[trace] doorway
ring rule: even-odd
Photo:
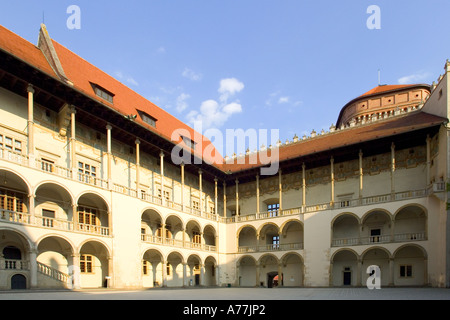
[[[268,288],[278,287],[278,282],[279,281],[278,277],[278,273],[276,272],[271,272],[267,273],[267,284]]]
[[[346,286],[350,286],[351,284],[351,275],[352,275],[351,271],[344,271],[343,274],[343,285]]]
[[[12,276],[11,281],[11,289],[14,290],[20,290],[27,289],[26,278],[25,276],[20,274],[15,274],[17,275]]]

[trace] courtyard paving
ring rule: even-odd
[[[100,289],[73,291],[65,290],[40,290],[6,291],[0,292],[0,300],[187,300],[191,301],[208,300],[258,301],[279,300],[450,300],[450,289],[444,288],[385,288],[370,290],[366,288],[246,288],[189,288],[183,289],[159,288],[147,290],[130,290]]]

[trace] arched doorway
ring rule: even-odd
[[[11,277],[11,289],[14,290],[22,290],[27,289],[27,280],[25,276],[21,274],[16,274]]]

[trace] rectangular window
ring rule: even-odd
[[[143,274],[146,275],[148,274],[148,261],[145,261],[144,259],[142,266],[143,270]]]
[[[97,214],[97,210],[92,208],[80,207],[78,207],[79,223],[79,224],[86,225],[85,227],[96,225],[98,225],[97,222],[98,219]]]
[[[197,143],[190,139],[190,138],[183,136],[181,136],[181,137],[183,141],[186,145],[187,146],[190,148],[195,150],[195,148],[197,144]]]
[[[192,204],[192,208],[196,210],[200,210],[199,201],[194,201],[193,199]]]
[[[80,272],[83,273],[92,273],[93,271],[93,256],[91,255],[81,255],[80,258]]]
[[[41,159],[41,169],[44,171],[50,172],[54,172],[54,162],[49,160],[43,159]]]
[[[279,207],[279,203],[275,203],[277,204],[270,204],[268,205],[268,209],[269,217],[274,217],[278,216]]]
[[[199,233],[195,231],[193,231],[193,243],[200,244],[201,242],[201,238],[200,233]]]
[[[81,181],[86,183],[95,184],[96,180],[95,178],[97,172],[96,167],[82,162],[78,162],[78,175],[79,181]]]
[[[405,278],[413,277],[412,276],[412,265],[400,265],[400,277]]]
[[[280,240],[279,236],[273,236],[272,239],[272,248],[275,249],[279,249],[280,247]]]
[[[11,137],[0,135],[0,149],[3,148],[7,150],[13,151],[18,153],[22,153],[23,145],[21,141],[13,138]]]
[[[99,87],[95,87],[95,94],[99,97],[111,103],[113,103],[113,94],[108,92],[105,90]]]
[[[142,113],[141,117],[144,122],[152,126],[152,127],[156,127],[156,120],[150,116],[146,114]]]
[[[380,242],[381,230],[382,229],[371,229],[370,233],[370,241],[371,243],[375,243]]]

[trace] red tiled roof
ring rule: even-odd
[[[408,85],[380,85],[376,87],[361,95],[360,97],[364,97],[365,96],[378,94],[394,90],[398,90],[411,87],[416,86],[415,84],[410,84]]]
[[[369,124],[361,125],[334,132],[282,146],[278,149],[280,162],[285,160],[292,159],[334,149],[341,147],[354,145],[362,142],[374,140],[395,135],[429,127],[441,124],[447,119],[420,111],[405,115],[393,117],[390,119],[382,120]],[[247,155],[244,164],[237,163],[237,159],[232,163],[223,164],[220,168],[224,171],[237,172],[263,166],[259,159],[257,164],[251,164]],[[271,157],[269,152],[268,157]]]
[[[57,77],[55,73],[49,64],[41,50],[36,46],[11,31],[0,25],[0,49],[7,52],[39,70],[40,70],[55,78]]]

